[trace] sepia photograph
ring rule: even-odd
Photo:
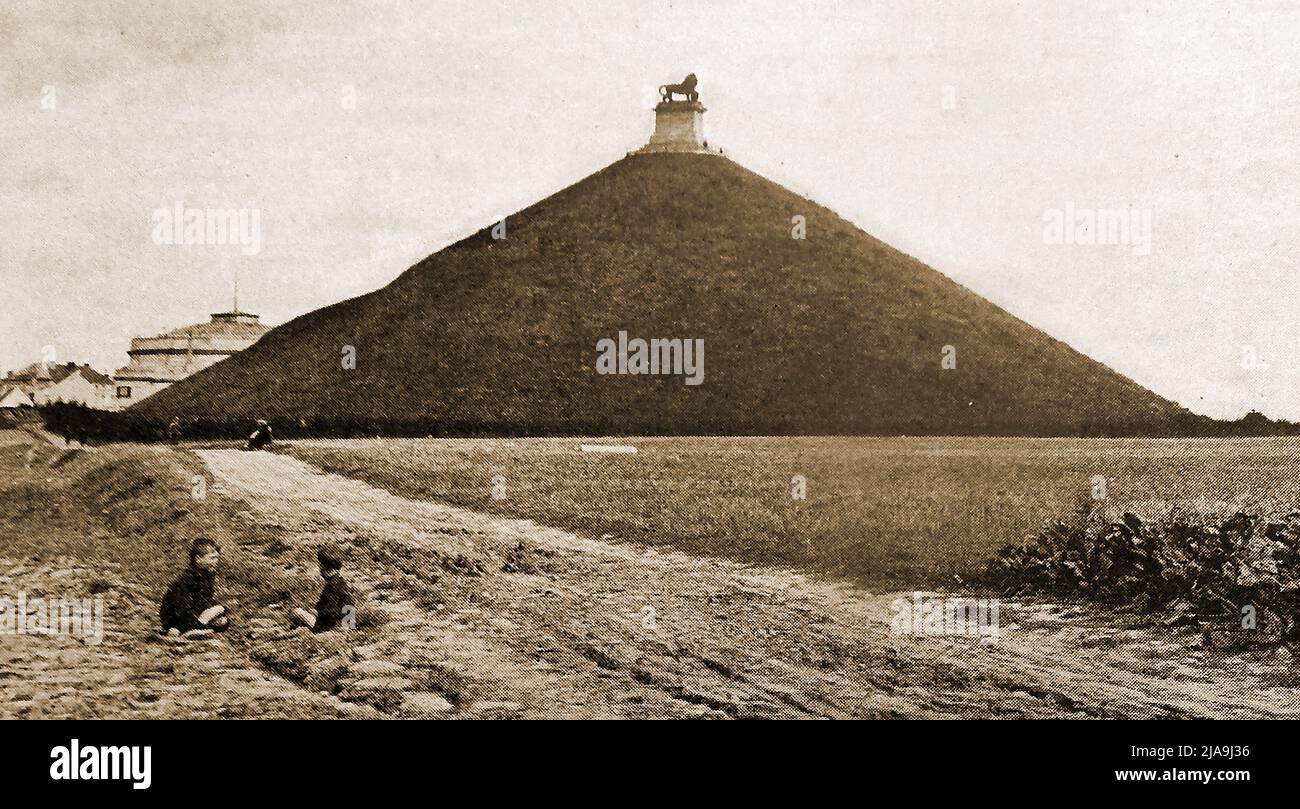
[[[118,781],[142,791],[165,779],[163,741],[216,732],[172,720],[222,720],[222,739],[318,731],[279,720],[353,720],[352,740],[371,738],[368,720],[888,720],[1106,720],[1123,765],[1092,767],[1088,780],[1251,781],[1247,731],[1154,731],[1129,721],[1300,719],[1300,174],[1300,5],[1279,0],[1095,0],[1064,2],[573,0],[5,0],[0,9],[0,718],[55,721],[32,769],[41,781]],[[1076,733],[1044,722],[1044,740]]]

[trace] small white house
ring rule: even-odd
[[[42,406],[56,402],[79,403],[98,409],[115,410],[121,407],[113,380],[86,364],[67,363],[61,364],[38,362],[18,371],[7,374],[0,382],[0,388],[6,391],[16,389],[23,393],[34,406]]]
[[[35,391],[32,398],[36,405],[46,405],[58,402],[83,404],[89,407],[101,409],[112,409],[116,408],[115,393],[115,386],[110,378],[86,366],[72,368],[61,380]]]
[[[31,397],[20,388],[16,387],[6,388],[0,387],[0,408],[7,409],[15,409],[23,407],[34,407],[34,403]]]

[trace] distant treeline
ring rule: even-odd
[[[379,418],[269,419],[276,438],[437,437],[502,437],[612,435],[623,434],[612,415],[608,423],[565,424],[454,422],[425,419],[392,420]],[[1161,423],[1116,422],[1104,424],[1081,423],[1073,433],[1049,433],[1009,429],[978,431],[969,434],[994,436],[1055,437],[1247,437],[1300,435],[1300,424],[1268,418],[1254,412],[1236,421],[1222,421],[1189,414]],[[99,442],[150,442],[167,440],[171,418],[131,411],[111,412],[89,408],[79,404],[57,403],[38,408],[48,429],[57,434]],[[248,437],[255,427],[256,416],[222,418],[180,417],[182,440],[236,440]],[[917,422],[898,425],[898,430],[881,433],[888,435],[942,435],[948,433]],[[654,433],[665,435],[719,435],[728,433],[697,422],[689,430],[667,429]],[[796,434],[773,424],[772,430],[755,430],[754,435]]]
[[[1086,437],[1259,437],[1300,435],[1300,423],[1271,419],[1256,411],[1252,411],[1237,420],[1218,420],[1203,416],[1187,413],[1170,420],[1165,425],[1116,424],[1107,429],[1085,425],[1080,435]]]
[[[128,411],[112,412],[94,409],[78,404],[56,403],[39,408],[47,429],[56,434],[71,438],[82,438],[93,443],[126,442],[152,442],[169,440],[170,418]],[[423,421],[401,421],[370,419],[334,419],[329,420],[301,419],[268,419],[275,438],[297,438],[418,437],[488,436],[497,434],[474,426]],[[238,440],[247,438],[255,429],[257,416],[216,419],[208,417],[180,418],[180,439],[185,440]],[[520,436],[532,434],[523,430],[508,434]]]

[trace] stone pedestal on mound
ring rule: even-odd
[[[658,104],[655,109],[656,118],[655,131],[646,146],[641,149],[639,153],[676,152],[717,154],[717,151],[707,148],[703,129],[703,114],[706,110],[703,104],[697,101],[665,101]]]

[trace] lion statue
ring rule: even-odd
[[[692,102],[698,101],[699,95],[696,90],[697,80],[695,74],[691,73],[679,84],[669,84],[660,86],[659,91],[662,101],[667,102],[672,101],[672,95],[677,94],[682,95]]]

